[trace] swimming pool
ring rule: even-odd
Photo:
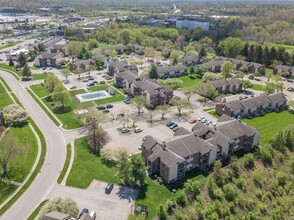
[[[111,95],[107,92],[104,90],[100,91],[93,92],[81,94],[76,95],[76,98],[81,102],[91,101],[100,99],[107,98],[111,97]]]

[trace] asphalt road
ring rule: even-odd
[[[26,219],[47,196],[55,185],[57,184],[57,179],[65,161],[66,150],[64,138],[60,130],[51,120],[28,93],[19,81],[18,81],[10,74],[0,70],[0,75],[8,84],[23,105],[26,110],[42,132],[46,140],[47,146],[47,152],[44,163],[39,174],[34,181],[21,197],[0,217],[1,220],[20,219]]]

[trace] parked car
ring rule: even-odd
[[[135,128],[134,131],[135,133],[139,133],[143,131],[141,128]]]
[[[142,146],[140,144],[138,147],[139,150],[142,150]]]
[[[180,128],[177,126],[172,129],[174,132],[178,130]]]
[[[105,81],[101,81],[98,83],[102,84],[105,84]]]
[[[91,81],[95,79],[93,77],[89,77],[89,78],[87,79]]]
[[[293,83],[294,81],[291,79],[287,79],[287,82]]]
[[[106,194],[110,194],[114,186],[115,185],[111,182],[108,182],[105,188],[105,192]]]
[[[106,107],[108,109],[113,108],[113,105],[111,104],[107,104]]]
[[[179,126],[175,123],[168,128],[173,129],[176,127],[177,127]]]
[[[176,123],[170,121],[165,125],[168,127],[169,127],[174,124]]]
[[[70,89],[76,89],[78,87],[76,86],[71,86]]]
[[[109,113],[111,111],[107,109],[105,109],[101,111],[104,113]]]
[[[86,208],[85,208],[83,209],[82,210],[80,214],[79,213],[78,219],[79,219],[84,215],[88,214],[89,212],[90,211]]]
[[[197,121],[197,119],[195,118],[191,118],[189,121],[190,124],[196,123]]]
[[[93,212],[89,212],[91,213],[89,214],[92,219],[93,220],[97,219],[96,218],[96,212],[95,211],[91,211]]]
[[[121,132],[124,133],[129,133],[131,131],[127,128],[123,128]]]
[[[53,68],[54,67],[50,67],[49,70],[52,70]]]
[[[125,102],[123,103],[130,102],[130,98],[127,98],[122,101]]]
[[[98,84],[98,81],[95,81],[94,79],[93,83]]]
[[[87,84],[88,87],[93,86],[96,84],[92,82],[91,82]]]
[[[151,135],[147,135],[143,137],[142,140],[143,141],[144,141]]]
[[[47,67],[43,67],[42,70],[45,70],[46,68]]]
[[[89,82],[89,80],[88,79],[84,79],[83,82]]]
[[[105,110],[107,108],[104,106],[97,106],[96,109],[101,110]]]
[[[63,84],[69,84],[71,82],[68,80],[63,80],[63,82],[62,80]]]
[[[288,86],[287,91],[292,92],[294,92],[294,88],[293,87],[289,87]]]

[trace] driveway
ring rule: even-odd
[[[97,215],[97,219],[102,220],[125,220],[128,216],[131,211],[132,206],[137,197],[139,193],[139,190],[136,190],[122,186],[115,185],[111,193],[109,194],[105,194],[105,187],[107,183],[102,181],[94,180],[87,189],[81,189],[72,187],[57,185],[54,187],[48,197],[48,199],[60,196],[61,197],[67,197],[69,196],[77,202],[80,211],[84,208],[88,208],[90,212],[95,211]]]

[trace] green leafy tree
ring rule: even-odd
[[[202,96],[207,99],[213,99],[218,96],[218,93],[215,87],[210,83],[206,83],[202,84],[198,84],[195,89],[195,92],[201,96]]]
[[[119,36],[122,43],[122,44],[126,45],[130,42],[131,38],[130,32],[127,30],[122,30],[124,31],[120,32]]]
[[[45,52],[46,49],[44,44],[38,44],[37,46],[38,48],[38,50],[41,54],[41,52]]]
[[[242,55],[247,58],[249,53],[249,44],[250,43],[246,42],[242,50]]]
[[[266,82],[266,84],[263,88],[264,91],[268,93],[274,93],[276,88],[276,87],[275,83],[271,82]]]
[[[98,48],[99,44],[97,40],[95,39],[89,39],[89,41],[87,43],[87,48],[90,52],[91,51],[96,48]]]
[[[165,210],[162,204],[160,204],[159,207],[158,213],[160,220],[166,220],[167,219],[167,215]]]
[[[116,50],[107,50],[103,53],[106,53],[104,54],[113,59],[117,57],[118,54]]]
[[[118,166],[118,177],[122,180],[123,184],[128,185],[131,183],[131,164],[129,158],[129,153],[126,151],[120,151],[117,156]]]
[[[249,48],[248,56],[247,57],[247,61],[252,62],[255,60],[255,47],[252,43]]]
[[[97,68],[98,69],[99,69],[103,68],[104,64],[104,62],[102,60],[98,59],[95,60],[95,64]]]
[[[137,185],[137,184],[141,186],[145,184],[146,174],[146,170],[145,163],[142,156],[140,154],[136,154],[131,157],[130,164],[131,167],[130,167],[133,184]]]
[[[282,82],[277,82],[275,85],[276,92],[281,92],[282,93],[285,88],[284,83]]]
[[[189,102],[187,100],[180,98],[174,98],[171,100],[171,104],[176,107],[176,108],[178,112],[178,116],[181,117],[183,116],[183,110],[187,108],[189,106],[190,106]]]
[[[158,79],[159,76],[158,73],[157,67],[153,64],[152,64],[148,74],[149,76],[149,78],[154,79]]]
[[[21,52],[20,53],[18,57],[17,61],[20,67],[23,67],[27,62],[27,55],[26,57],[25,53]]]
[[[60,82],[57,76],[54,75],[56,74],[50,73],[49,73],[44,84],[45,89],[50,93],[52,93],[57,85],[57,84],[61,83]]]
[[[222,162],[219,160],[218,160],[214,163],[213,170],[214,172],[218,172],[222,167]]]
[[[136,96],[131,100],[131,104],[137,108],[137,114],[140,115],[141,113],[142,108],[146,105],[147,101],[145,97],[143,96]]]
[[[199,52],[199,58],[200,60],[204,57],[206,56],[206,52],[204,47],[201,47],[200,51]]]
[[[169,108],[171,108],[167,105],[160,105],[156,107],[157,111],[161,114],[161,119],[164,120],[165,119],[165,115],[170,111]]]
[[[23,68],[22,72],[23,78],[24,76],[27,80],[32,74],[31,73],[30,67],[29,69],[28,64],[25,64]]]
[[[67,89],[60,83],[58,83],[54,89],[53,93],[53,97],[54,101],[59,102],[61,103],[62,107],[63,109],[64,107],[64,105],[69,102],[71,98],[69,93]]]
[[[225,79],[229,78],[230,76],[231,71],[232,73],[233,67],[233,63],[229,61],[225,61],[222,66],[222,73]]]
[[[254,159],[255,161],[253,154],[249,153],[245,155],[244,156],[244,166],[248,169],[249,169],[253,168],[254,164]]]
[[[241,54],[243,47],[244,44],[242,40],[238,38],[234,38],[230,37],[226,39],[225,40],[220,42],[218,46],[222,51],[224,56],[232,58],[234,58]]]
[[[66,78],[66,82],[68,80],[68,76],[72,75],[71,74],[71,71],[70,70],[65,68],[66,69],[62,69],[61,71],[62,75]]]
[[[189,66],[191,67],[188,67],[188,74],[190,75],[194,75],[195,73],[195,68],[193,66]]]
[[[248,80],[242,80],[242,85],[245,92],[247,88],[252,88],[253,86],[253,84]]]

